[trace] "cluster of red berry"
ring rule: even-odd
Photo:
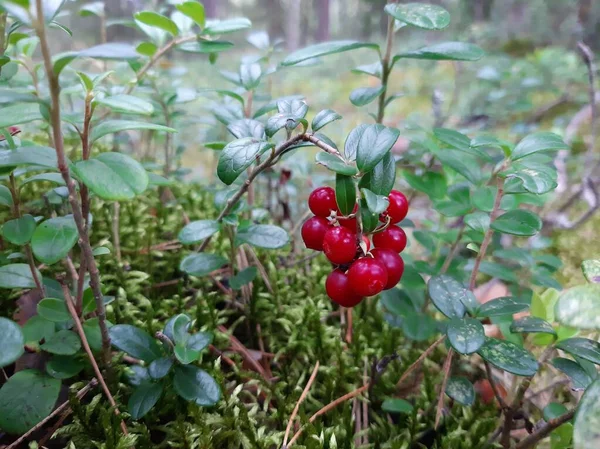
[[[323,251],[328,259],[337,267],[328,276],[326,282],[326,292],[333,301],[344,307],[352,307],[361,302],[364,297],[373,296],[384,290],[392,288],[399,282],[404,270],[404,263],[399,253],[404,250],[407,242],[406,235],[402,228],[394,224],[406,218],[408,210],[408,202],[404,194],[394,189],[389,196],[389,207],[378,217],[385,224],[373,232],[372,238],[375,249],[370,250],[371,245],[368,237],[363,235],[363,248],[358,244],[356,215],[357,207],[348,217],[343,217],[337,205],[334,189],[327,187],[320,187],[313,191],[309,197],[308,204],[314,215],[303,224],[301,234],[307,248]]]

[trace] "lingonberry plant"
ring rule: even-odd
[[[412,120],[401,126],[385,126],[387,108],[403,94],[390,92],[395,69],[412,59],[430,61],[478,61],[485,53],[472,43],[447,42],[395,53],[393,39],[407,27],[436,31],[449,26],[450,14],[438,5],[390,2],[385,8],[388,25],[384,46],[360,41],[330,41],[303,48],[276,61],[280,42],[259,31],[247,39],[260,54],[242,58],[237,71],[219,71],[234,88],[181,88],[158,62],[173,49],[207,57],[211,65],[219,64],[219,54],[234,45],[220,36],[249,29],[248,19],[206,20],[202,3],[187,0],[165,10],[136,12],[132,22],[146,37],[136,45],[106,42],[106,18],[96,4],[84,5],[81,15],[100,17],[102,43],[84,50],[52,55],[49,31],[72,33],[60,23],[61,1],[7,0],[0,2],[0,175],[0,203],[10,211],[3,214],[0,285],[9,301],[17,297],[24,316],[0,319],[0,429],[10,435],[11,449],[47,430],[44,442],[55,433],[75,447],[289,447],[301,443],[310,448],[343,446],[531,449],[549,435],[552,449],[597,447],[600,442],[597,433],[600,347],[592,332],[598,329],[600,261],[586,260],[582,268],[589,283],[564,291],[553,275],[561,266],[541,235],[546,201],[557,185],[554,153],[570,149],[558,134],[538,130],[511,141],[444,128],[447,117],[436,110],[433,130]],[[376,78],[376,85],[352,90],[349,101],[367,109],[375,123],[362,123],[349,132],[342,147],[324,133],[338,126],[343,117],[328,107],[313,115],[298,83],[297,94],[273,99],[270,75],[315,62],[318,58],[361,49],[376,59],[352,71]],[[213,131],[203,146],[217,153],[215,198],[198,200],[197,186],[184,193],[179,155],[187,143],[175,133],[201,121],[195,113],[185,114],[184,105],[198,97],[211,99]],[[302,213],[293,213],[284,198],[292,158],[316,149],[315,162],[333,186],[320,186],[296,203]],[[115,135],[131,131],[146,133],[148,147],[163,144],[160,152],[141,150],[131,141],[124,145]],[[299,238],[322,258],[278,251]],[[484,302],[489,277],[501,280],[501,293]],[[350,400],[353,408],[327,421],[327,413]],[[407,152],[393,152],[401,133],[411,142]],[[73,387],[70,400],[55,408],[62,387]],[[148,290],[173,287],[172,293],[154,297]],[[104,398],[85,398],[99,384]],[[133,243],[120,240],[126,225]],[[295,267],[309,262],[306,277]],[[39,123],[33,133],[21,126]],[[87,60],[103,61],[91,70]],[[72,411],[73,423],[62,426]],[[300,423],[292,430],[301,406]],[[205,348],[218,358],[205,357]]]

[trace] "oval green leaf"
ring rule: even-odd
[[[395,128],[390,128],[377,123],[363,128],[360,137],[357,142],[356,151],[356,160],[358,168],[364,173],[371,171],[385,156],[389,152],[399,136],[399,130]],[[347,140],[346,145],[349,145]],[[351,158],[346,154],[349,159]]]
[[[334,121],[342,119],[341,115],[331,109],[326,109],[319,112],[313,119],[311,125],[313,132],[315,132],[321,129],[328,124]]]
[[[485,344],[479,349],[478,353],[482,358],[498,368],[516,375],[523,376],[533,376],[539,368],[538,363],[531,353],[511,342],[492,338],[487,338]]]
[[[161,125],[147,122],[142,122],[126,120],[105,120],[93,127],[89,141],[93,142],[107,135],[129,130],[150,130],[168,132],[176,132],[175,129]],[[115,154],[113,153],[102,153],[105,154]]]
[[[560,150],[569,148],[568,144],[565,144],[561,137],[553,133],[547,132],[538,132],[527,136],[519,142],[512,152],[511,159],[517,160],[530,155],[542,152],[547,152]]]
[[[477,314],[478,316],[483,317],[501,316],[510,315],[524,311],[528,309],[529,305],[525,303],[516,301],[514,297],[499,297],[481,305]]]
[[[75,332],[64,329],[55,333],[46,340],[40,347],[43,350],[50,353],[60,355],[75,355],[81,348],[81,341]]]
[[[282,61],[281,65],[286,66],[291,66],[307,60],[331,54],[339,53],[361,48],[379,49],[378,45],[374,43],[368,43],[350,40],[341,40],[339,41],[335,41],[325,42],[306,47],[296,51],[289,55]]]
[[[377,87],[363,87],[355,89],[350,93],[350,102],[354,105],[359,107],[364,106],[372,102],[382,94],[385,90],[385,86],[381,86]]]
[[[236,244],[247,243],[256,247],[268,249],[276,249],[284,247],[289,241],[289,236],[286,230],[278,226],[272,225],[252,225],[239,229],[236,238]]]
[[[600,366],[600,343],[590,339],[579,337],[561,340],[556,346],[557,348],[569,353],[574,356],[576,356],[589,361]]]
[[[354,180],[351,176],[346,176],[341,174],[337,174],[336,177],[335,193],[336,201],[341,213],[344,215],[349,215],[353,210],[356,204],[356,188]]]
[[[14,362],[23,354],[25,341],[21,329],[18,324],[4,317],[0,317],[0,334],[2,337],[2,342],[0,346],[0,368],[10,365]]]
[[[29,264],[22,264],[11,264],[0,267],[0,288],[35,288],[36,284],[33,278]],[[41,274],[36,269],[38,277],[41,279]]]
[[[218,221],[214,220],[198,220],[188,224],[182,229],[178,235],[178,240],[184,244],[192,244],[197,243],[207,238],[220,230],[220,225]]]
[[[462,318],[466,312],[466,308],[465,303],[472,303],[472,293],[468,290],[459,282],[453,278],[447,275],[438,275],[430,278],[428,285],[428,293],[434,305],[445,315],[450,318]]]
[[[32,215],[26,214],[19,218],[7,221],[2,227],[2,236],[9,242],[20,246],[29,242],[36,228],[36,223],[35,219]]]
[[[116,325],[109,328],[109,333],[112,345],[122,351],[133,357],[149,363],[161,357],[162,353],[160,348],[156,341],[146,332],[132,325]]]
[[[217,403],[221,396],[221,392],[219,386],[211,375],[195,366],[176,366],[173,381],[173,386],[178,395],[184,399],[202,406],[211,406]]]
[[[485,342],[485,332],[483,326],[478,320],[471,318],[453,318],[448,323],[446,330],[448,340],[452,347],[458,352],[462,354],[470,354],[478,351]]]
[[[396,55],[393,59],[393,63],[402,58],[409,59],[442,60],[467,61],[475,61],[480,59],[486,54],[481,48],[474,44],[462,42],[445,42],[436,44]]]
[[[587,284],[574,287],[562,292],[555,309],[556,313],[556,319],[562,324],[582,329],[600,329],[600,284]]]
[[[203,253],[194,253],[185,257],[180,264],[180,270],[192,276],[205,276],[221,267],[227,263],[227,259],[220,255]]]
[[[159,28],[163,30],[174,36],[179,35],[179,30],[176,24],[170,19],[158,13],[151,11],[141,11],[134,15],[135,20],[140,22],[151,27]]]
[[[540,318],[532,316],[527,316],[522,318],[514,320],[510,327],[510,331],[514,333],[545,333],[549,334],[556,335],[556,332],[550,323]]]
[[[63,299],[53,298],[46,298],[38,303],[37,307],[37,311],[40,316],[49,321],[54,322],[65,322],[70,320],[71,316]]]
[[[452,377],[448,380],[445,392],[451,398],[464,406],[468,406],[472,405],[475,399],[475,391],[473,385],[467,378],[461,377]]]
[[[134,96],[132,95],[120,94],[118,95],[110,96],[93,100],[98,104],[106,107],[118,113],[129,114],[152,115],[154,111],[154,108],[151,102]]]
[[[597,431],[600,426],[600,380],[597,380],[589,386],[578,404],[577,411],[575,417],[574,430],[573,435],[574,449],[586,449],[600,447],[600,433]]]
[[[508,211],[494,220],[490,225],[492,229],[502,233],[520,236],[532,236],[538,233],[542,227],[542,220],[534,213],[527,210],[518,210]]]
[[[75,357],[69,356],[56,355],[46,364],[46,372],[55,379],[68,379],[73,377],[83,370],[85,363],[81,360]]]
[[[430,4],[418,3],[408,3],[404,4],[392,3],[385,6],[385,12],[400,22],[420,28],[431,30],[440,30],[447,27],[450,22],[450,13],[440,6]]]
[[[357,168],[353,165],[347,164],[344,160],[339,157],[329,153],[321,151],[316,154],[316,161],[317,163],[326,167],[330,170],[338,174],[348,176],[348,177],[353,176],[358,173]]]
[[[65,258],[69,252],[77,242],[79,235],[73,216],[68,216],[51,218],[39,224],[35,230],[31,239],[31,244],[33,252],[36,258],[47,265],[53,264]]]
[[[552,360],[551,363],[554,367],[561,371],[570,378],[572,385],[572,390],[579,391],[586,389],[590,385],[593,380],[584,368],[578,363],[567,358],[557,357]]]
[[[274,146],[272,143],[254,138],[249,137],[247,138],[239,139],[229,143],[221,152],[217,168],[217,174],[220,180],[228,185],[232,184],[244,170],[256,161],[257,157]]]
[[[407,401],[403,399],[399,398],[385,398],[381,406],[383,411],[390,413],[395,413],[408,414],[412,413],[414,406]]]
[[[128,402],[128,410],[134,420],[138,420],[144,416],[155,406],[163,392],[163,388],[161,384],[145,383],[136,388],[133,393]]]
[[[388,196],[394,186],[396,175],[396,165],[393,154],[389,151],[384,157],[371,171],[362,176],[359,182],[359,188],[366,188],[378,195]]]

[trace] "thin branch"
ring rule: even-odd
[[[70,413],[71,411],[68,399],[58,407],[49,415],[16,440],[5,448],[8,449],[16,449],[20,444],[24,442],[34,433],[44,426],[55,417],[64,412]],[[94,378],[76,394],[76,398],[80,400],[92,389],[98,384],[97,378]]]
[[[444,363],[443,368],[444,375],[439,395],[437,406],[436,416],[435,420],[434,429],[437,429],[442,415],[443,408],[445,396],[445,392],[451,369],[451,364],[453,356],[453,349],[449,349],[447,356]]]
[[[300,406],[305,399],[315,379],[320,365],[318,360],[304,389],[293,410],[288,422],[286,429],[282,446],[283,448],[287,448],[287,442],[291,429],[294,420],[298,412]]]
[[[584,166],[587,167],[585,178],[589,176],[590,170],[593,166],[594,150],[597,134],[596,130],[597,120],[597,113],[595,87],[595,74],[594,53],[586,44],[581,41],[577,43],[577,45],[588,71],[589,99],[591,110],[590,136],[591,142],[586,153],[585,164]]]
[[[507,410],[509,407],[508,405],[502,396],[494,378],[492,373],[490,364],[486,360],[484,363],[488,380],[489,381],[493,392],[500,406],[503,410]]]
[[[398,387],[403,383],[410,374],[424,359],[428,357],[435,348],[445,340],[446,336],[447,335],[443,335],[425,350],[405,371],[400,378],[396,385]]]
[[[85,351],[89,359],[98,380],[111,406],[114,410],[115,415],[119,416],[120,412],[114,399],[104,379],[87,340],[83,327],[75,309],[70,291],[67,285],[63,284],[61,285],[65,299],[65,303],[74,322],[76,330],[80,338]],[[123,420],[121,420],[120,425],[124,435],[128,435],[128,430]]]
[[[549,421],[542,427],[532,434],[523,439],[516,445],[515,449],[529,449],[534,447],[540,441],[549,435],[554,430],[569,421],[575,416],[576,408],[574,408],[566,413]]]
[[[336,149],[323,141],[317,137],[313,134],[305,134],[303,139],[312,143],[326,152],[336,156],[341,157],[340,152]]]
[[[456,254],[459,245],[465,230],[465,224],[464,221],[459,230],[457,237],[453,243],[447,256],[440,270],[440,274],[445,274],[450,266]]]
[[[384,118],[387,88],[388,81],[392,68],[390,63],[393,46],[394,32],[394,26],[395,20],[391,15],[388,19],[388,23],[386,37],[386,48],[384,56],[381,60],[382,76],[381,80],[384,90],[380,95],[378,101],[378,110],[376,122],[378,123],[382,123]]]

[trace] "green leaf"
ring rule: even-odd
[[[589,259],[591,260],[586,260],[582,262],[582,271],[588,282],[595,283],[600,283],[600,259]]]
[[[181,364],[186,365],[192,363],[198,359],[200,355],[200,352],[194,350],[183,344],[178,344],[175,346],[174,353],[176,358]]]
[[[600,329],[600,284],[587,284],[571,288],[561,293],[556,308],[556,319],[562,324],[581,329]]]
[[[504,173],[508,179],[515,178],[521,180],[523,188],[529,192],[540,195],[554,190],[557,186],[557,172],[555,168],[546,165],[533,163],[514,163],[510,169]]]
[[[217,35],[230,33],[240,31],[251,27],[252,24],[250,20],[246,18],[234,18],[220,21],[216,21],[212,20],[207,22],[205,27],[202,34],[209,35]]]
[[[97,157],[91,159],[77,162],[73,168],[76,174],[89,189],[99,197],[106,200],[121,201],[131,199],[145,191],[149,181],[147,172],[140,163],[125,154],[113,152],[100,153]]]
[[[434,305],[445,315],[450,318],[462,318],[465,314],[466,310],[466,304],[473,304],[473,293],[468,290],[459,282],[453,278],[447,275],[438,275],[430,278],[428,285],[428,293]]]
[[[289,236],[286,230],[278,226],[272,225],[255,225],[257,224],[238,229],[236,237],[236,244],[247,243],[256,247],[268,249],[276,249],[281,248],[288,244],[289,240]]]
[[[340,175],[344,175],[349,177],[353,176],[358,173],[357,169],[354,165],[350,165],[344,162],[344,160],[332,154],[321,151],[316,154],[316,162],[319,164],[324,166],[330,170]]]
[[[132,325],[116,325],[109,328],[109,333],[112,345],[122,351],[133,357],[149,363],[161,357],[162,353],[160,348],[156,341],[144,331]]]
[[[580,401],[577,407],[577,411],[575,416],[573,436],[574,449],[584,449],[600,447],[600,433],[597,432],[600,425],[600,380],[597,380],[589,386]]]
[[[589,361],[595,364],[600,364],[600,343],[586,338],[577,337],[575,338],[570,338],[559,342],[555,347],[573,355]]]
[[[521,210],[518,209],[509,211],[496,218],[490,225],[492,229],[502,233],[520,236],[532,236],[538,233],[542,227],[542,222],[538,215],[527,210]]]
[[[174,36],[176,36],[179,34],[179,30],[176,24],[170,19],[158,13],[151,11],[143,11],[135,14],[134,16],[135,20],[140,22],[151,27],[159,28],[165,31]]]
[[[591,384],[593,380],[584,368],[578,363],[569,359],[559,357],[552,359],[551,363],[554,367],[561,371],[571,379],[571,388],[576,391],[580,391],[586,389]]]
[[[35,230],[36,226],[35,218],[31,215],[25,213],[22,217],[5,222],[2,228],[2,236],[9,242],[20,246],[29,242]]]
[[[484,212],[477,211],[469,214],[464,217],[464,221],[467,226],[476,231],[481,233],[485,233],[489,227],[490,223],[490,216]]]
[[[461,377],[452,377],[448,379],[448,380],[445,392],[448,396],[462,405],[467,406],[472,405],[475,399],[475,391],[473,385],[467,378]]]
[[[248,284],[253,281],[256,277],[257,273],[257,268],[252,266],[246,268],[238,273],[234,276],[229,279],[229,284],[232,290],[240,290],[243,286]]]
[[[107,255],[111,253],[110,249],[106,247],[102,246],[94,249],[92,253],[95,256]]]
[[[336,174],[336,182],[335,191],[336,201],[341,213],[344,215],[350,215],[356,204],[356,189],[354,179],[350,176],[340,174]]]
[[[61,386],[61,381],[50,377],[35,370],[24,370],[16,373],[0,388],[0,428],[11,434],[23,434],[40,422],[51,413],[58,398]]]
[[[169,319],[164,328],[164,333],[172,342],[176,343],[185,342],[189,337],[188,329],[191,323],[191,319],[188,315],[182,314],[178,314]]]
[[[39,347],[49,353],[61,355],[75,355],[81,348],[81,342],[77,334],[72,331],[64,329],[55,333]]]
[[[70,320],[71,316],[63,299],[53,298],[45,298],[40,301],[37,306],[37,311],[40,316],[49,321],[54,322],[65,322]]]
[[[147,122],[143,122],[126,120],[105,120],[93,127],[89,141],[93,142],[107,135],[123,131],[132,130],[151,130],[169,132],[176,132],[175,129],[161,125]]]
[[[404,174],[404,178],[410,186],[414,189],[424,193],[433,199],[441,199],[446,196],[447,188],[446,180],[443,174],[431,171],[419,174],[414,174],[406,172]]]
[[[480,184],[487,176],[481,169],[480,165],[476,159],[471,155],[467,154],[462,150],[444,149],[435,152],[435,155],[446,168],[446,166],[457,172],[473,184]]]
[[[26,103],[37,103],[41,102],[40,98],[34,95],[27,93],[18,92],[14,90],[6,88],[0,88],[0,104],[5,105],[5,104]],[[0,59],[1,62],[1,56]]]
[[[84,58],[90,58],[104,60],[125,60],[138,59],[139,57],[133,45],[125,43],[111,42],[94,46],[76,53],[76,56]]]
[[[376,228],[379,223],[379,214],[373,214],[369,209],[367,205],[366,200],[360,198],[359,203],[359,211],[361,215],[362,224],[363,232],[368,233],[372,232]]]
[[[46,372],[55,379],[68,379],[75,376],[84,369],[85,363],[79,359],[71,356],[54,355],[46,366]]]
[[[180,264],[180,270],[192,276],[205,276],[221,267],[227,263],[227,259],[220,255],[203,253],[192,253],[183,259]]]
[[[377,78],[381,78],[382,74],[382,66],[380,60],[371,64],[363,65],[357,67],[351,70],[353,73],[362,74],[366,74]]]
[[[543,152],[543,153],[565,149],[569,149],[569,146],[565,144],[560,136],[549,132],[537,132],[539,133],[530,134],[520,141],[514,149],[511,156],[512,160],[516,160],[538,153]]]
[[[43,339],[48,339],[55,331],[55,324],[39,315],[35,315],[27,320],[22,330],[24,338],[25,344],[38,344]]]
[[[196,53],[213,55],[230,49],[235,46],[233,42],[216,40],[206,40],[200,39],[193,42],[187,42],[183,44],[176,47],[178,50],[190,53]]]
[[[182,229],[178,235],[178,240],[184,244],[194,244],[206,239],[220,230],[220,225],[218,221],[214,220],[200,220],[191,222]]]
[[[397,398],[393,398],[387,397],[389,398],[385,398],[381,406],[382,410],[388,413],[392,413],[411,414],[414,408],[412,404],[407,401],[403,399]]]
[[[511,315],[527,310],[530,306],[525,303],[516,301],[514,297],[499,297],[481,305],[477,314],[477,316],[484,317]]]
[[[135,389],[128,402],[128,409],[132,419],[137,420],[146,415],[156,404],[162,395],[163,388],[162,384],[146,383],[139,386]]]
[[[49,182],[54,183],[60,186],[64,186],[66,185],[62,176],[60,173],[41,173],[30,177],[20,182],[19,188],[22,188],[23,186],[32,182]]]
[[[194,21],[200,28],[204,28],[205,24],[205,10],[203,4],[196,1],[186,1],[176,5],[176,8],[182,13]]]
[[[413,3],[401,4],[393,3],[385,6],[385,12],[400,22],[420,28],[431,30],[440,30],[447,27],[450,22],[450,14],[443,8],[436,5],[420,3]]]
[[[311,126],[313,133],[321,129],[328,124],[334,121],[342,119],[341,115],[331,109],[325,109],[321,111],[313,118]]]
[[[388,196],[394,186],[396,174],[396,167],[394,157],[391,152],[386,154],[382,160],[369,172],[362,176],[359,182],[359,188],[366,188],[378,195]]]
[[[19,264],[11,264],[0,267],[0,288],[7,288],[11,289],[16,288],[35,288],[36,285],[31,272],[30,266],[27,264]],[[41,274],[36,269],[38,277],[41,279]]]
[[[150,42],[142,42],[136,47],[136,51],[140,54],[144,56],[152,57],[156,52],[158,48],[157,47],[154,43]]]
[[[229,124],[227,128],[237,139],[248,138],[254,138],[260,140],[265,140],[265,129],[264,125],[260,122],[256,120],[250,119],[246,119],[237,120]]]
[[[362,128],[362,132],[356,144],[356,160],[358,168],[364,173],[371,171],[385,156],[389,152],[399,136],[399,130],[378,124],[374,124]],[[347,152],[345,157],[352,159]],[[346,143],[346,150],[348,147],[348,142],[350,135]]]
[[[6,186],[0,185],[0,204],[5,206],[10,207],[13,205],[13,200],[11,192]]]
[[[16,125],[21,125],[38,120],[43,120],[43,117],[40,111],[40,105],[33,103],[28,103],[24,104],[15,104],[8,106],[2,107],[2,113],[0,117],[0,128],[7,128]]]
[[[212,376],[206,372],[194,366],[176,366],[173,381],[173,386],[177,394],[187,401],[192,401],[201,406],[211,406],[217,403],[221,396],[220,388]]]
[[[479,321],[473,318],[454,318],[449,321],[446,329],[446,333],[450,344],[456,351],[462,354],[470,354],[478,351],[485,342],[485,334],[483,326]]]
[[[545,333],[549,334],[556,335],[556,331],[554,329],[551,324],[540,318],[535,317],[531,316],[527,316],[522,318],[514,320],[510,327],[510,331],[514,333]]]
[[[385,90],[385,86],[381,86],[377,87],[363,87],[355,89],[350,93],[350,102],[354,105],[359,107],[364,106],[372,102],[382,94]]]
[[[386,196],[378,195],[374,193],[368,189],[362,187],[361,191],[366,201],[366,203],[370,211],[374,214],[379,214],[383,212],[388,208],[389,204],[389,200]]]
[[[393,59],[393,63],[402,58],[407,59],[444,60],[465,61],[475,61],[480,59],[486,54],[483,50],[475,44],[460,42],[445,42],[424,47],[419,49],[395,55]]]
[[[331,54],[339,53],[361,48],[379,49],[378,45],[374,43],[368,43],[351,40],[341,40],[337,41],[330,41],[312,45],[296,51],[289,55],[282,61],[281,65],[286,66],[292,66],[307,60]]]
[[[87,340],[92,350],[98,352],[102,351],[102,337],[98,318],[94,317],[86,320],[83,324],[83,330]],[[111,327],[113,324],[107,321],[107,326]],[[106,303],[106,295],[104,298]]]
[[[257,157],[273,147],[273,143],[268,142],[254,138],[249,137],[247,138],[239,139],[229,143],[221,152],[217,168],[217,174],[220,180],[228,185],[232,184],[244,170],[256,161]]]
[[[0,317],[0,334],[2,337],[2,343],[0,346],[0,368],[10,365],[14,362],[23,354],[25,342],[23,334],[18,324],[4,317]]]
[[[194,351],[200,352],[206,348],[213,340],[214,337],[212,333],[208,332],[198,332],[190,336],[186,344],[187,348]],[[251,268],[256,268],[254,267],[248,267]]]
[[[539,368],[538,362],[529,352],[513,343],[508,341],[491,338],[487,338],[485,344],[479,349],[478,353],[482,358],[498,368],[516,375],[523,376],[533,376]]]
[[[173,360],[167,357],[163,357],[153,361],[148,367],[148,373],[152,379],[160,379],[165,377],[170,371],[173,364]]]
[[[57,169],[57,161],[56,152],[53,148],[37,146],[30,146],[26,147],[21,147],[15,150],[10,151],[0,151],[0,167],[10,167],[24,165],[31,165],[51,168],[55,170]]]
[[[242,63],[240,67],[240,80],[242,85],[245,89],[249,91],[255,89],[260,83],[262,72],[261,67],[259,63],[253,62],[255,63]]]
[[[53,264],[63,259],[78,241],[79,235],[73,216],[68,216],[51,218],[39,224],[35,230],[31,239],[31,247],[36,258],[47,265]]]
[[[151,102],[134,96],[132,95],[120,94],[93,100],[98,104],[107,107],[113,111],[126,114],[130,113],[131,114],[152,115],[154,111],[154,108]]]

